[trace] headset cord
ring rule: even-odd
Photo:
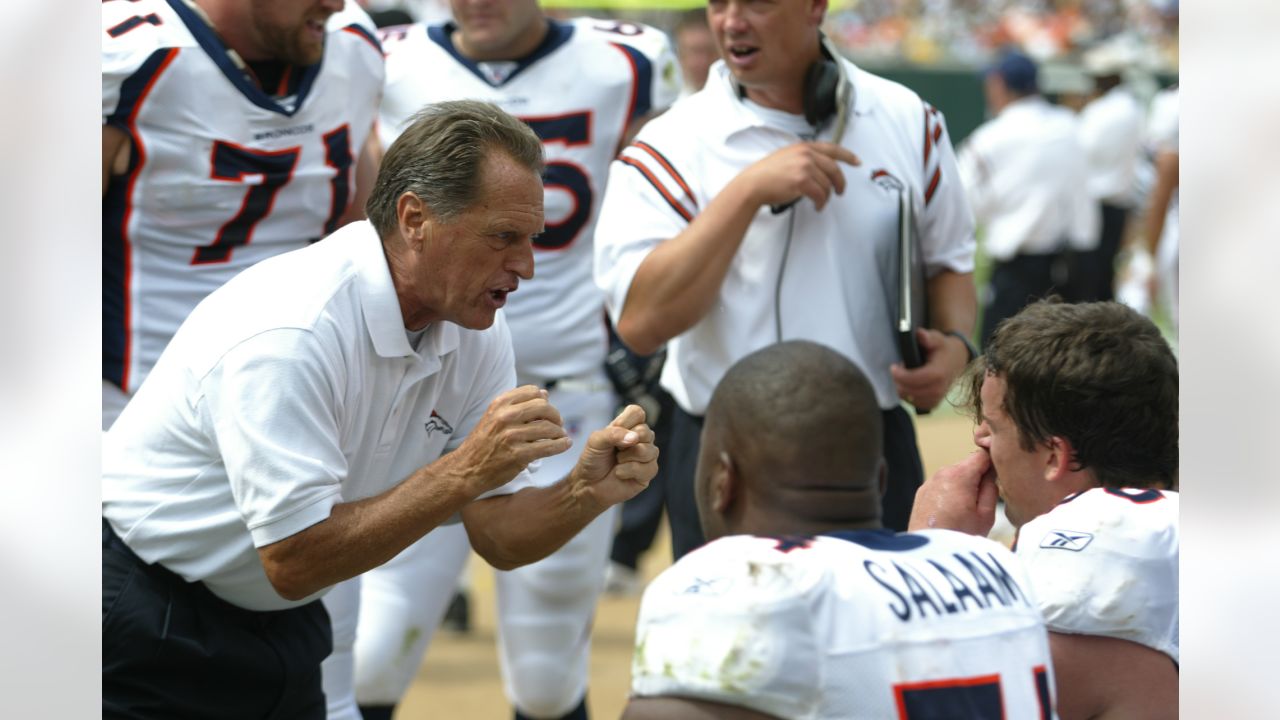
[[[794,205],[789,208],[788,230],[784,244],[782,257],[775,285],[775,320],[776,342],[782,342],[782,284],[789,254],[789,249],[792,242],[796,212]]]

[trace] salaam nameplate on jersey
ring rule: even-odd
[[[991,554],[971,551],[967,553],[954,553],[944,562],[930,558],[923,562],[891,561],[886,564],[869,559],[863,562],[863,568],[874,581],[884,589],[889,597],[889,608],[897,618],[905,622],[931,615],[939,616],[982,611],[990,608],[1017,605],[1032,607],[1027,597],[1011,573]]]

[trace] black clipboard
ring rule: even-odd
[[[894,330],[904,367],[915,368],[923,365],[925,358],[917,337],[917,329],[928,326],[928,307],[924,266],[920,246],[914,201],[910,188],[905,188],[899,194],[898,245],[897,277],[898,281],[897,310]]]

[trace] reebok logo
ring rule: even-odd
[[[1092,540],[1094,536],[1089,533],[1061,530],[1053,530],[1041,540],[1040,547],[1044,548],[1061,549],[1078,552],[1084,549]]]
[[[425,424],[426,432],[429,438],[434,431],[439,431],[446,435],[451,435],[453,431],[453,427],[441,416],[434,410],[431,413],[430,418]]]

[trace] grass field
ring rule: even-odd
[[[512,717],[503,693],[495,647],[495,609],[492,574],[478,557],[471,558],[473,579],[472,632],[464,635],[441,631],[436,637],[408,694],[396,715],[397,720],[495,720]],[[631,653],[639,599],[604,596],[600,603],[592,634],[589,710],[595,720],[614,720],[622,713],[629,687]],[[964,456],[971,448],[971,421],[945,406],[916,421],[927,474]],[[640,570],[647,580],[660,572],[670,563],[670,546],[665,527],[660,531],[657,545],[643,558]]]

